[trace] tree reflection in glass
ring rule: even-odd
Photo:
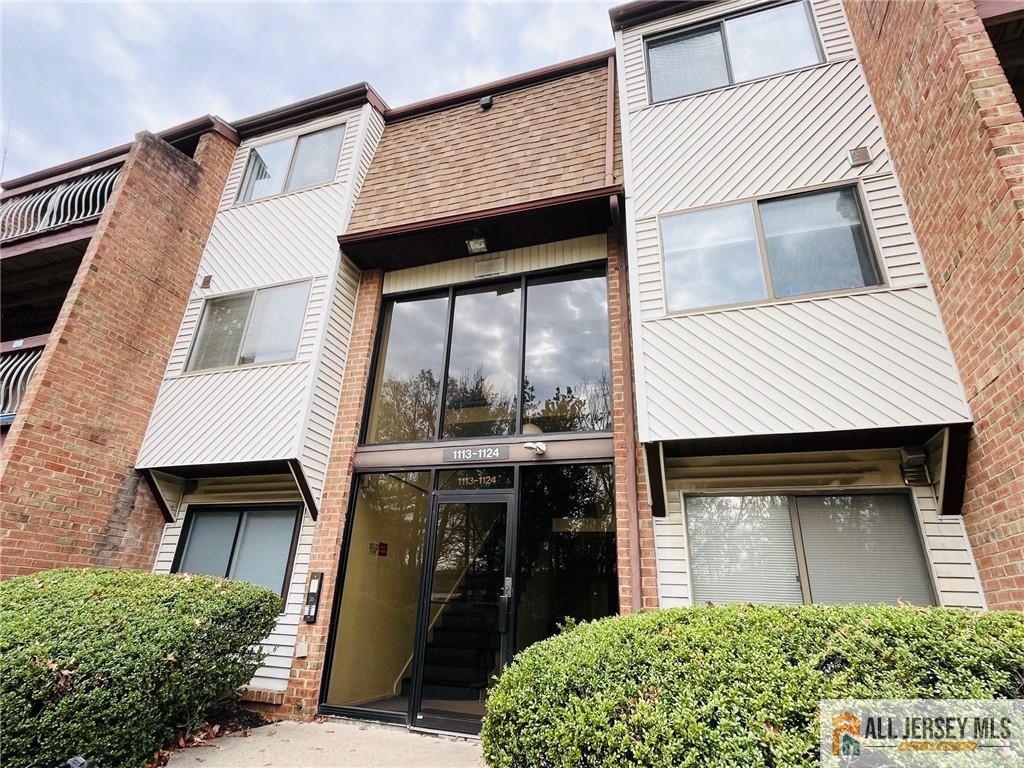
[[[450,438],[511,435],[516,429],[520,311],[521,290],[517,283],[465,290],[456,293],[447,384],[443,437]]]
[[[372,399],[372,406],[367,431],[367,443],[375,443],[434,439],[437,426],[441,372],[443,361],[448,302],[447,295],[411,301],[393,302],[385,312],[378,361],[379,369]]]
[[[589,275],[532,280],[528,283],[523,401],[523,419],[546,432],[606,431],[611,428],[607,284],[603,271],[593,270]]]

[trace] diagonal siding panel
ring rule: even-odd
[[[850,60],[838,64],[822,66],[659,106],[638,113],[632,121],[634,195],[637,219],[660,213],[889,172],[889,165],[880,128],[856,61]],[[874,160],[868,165],[852,169],[848,156],[849,148],[871,146]]]
[[[662,319],[642,325],[649,433],[644,441],[829,430],[841,430],[968,421],[970,416],[931,294],[925,287],[801,301]]]
[[[146,468],[295,458],[299,456],[299,437],[309,393],[309,363],[296,363],[236,369],[187,376],[166,380],[162,386],[136,466]]]

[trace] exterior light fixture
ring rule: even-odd
[[[900,467],[904,482],[908,486],[926,486],[931,485],[931,479],[927,461],[927,455],[922,448],[900,448]]]
[[[523,445],[524,449],[533,451],[538,456],[544,455],[547,450],[546,442],[538,441],[536,442],[528,442]]]
[[[466,243],[467,252],[471,255],[477,255],[486,253],[488,249],[486,238],[480,237],[474,237],[465,241]]]

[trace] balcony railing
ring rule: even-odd
[[[0,203],[0,240],[7,240],[27,236],[91,219],[101,214],[120,172],[120,166],[107,168],[38,190],[11,197]]]
[[[32,348],[14,350],[0,355],[0,425],[7,425],[12,422],[19,409],[30,380],[43,353],[43,345]]]

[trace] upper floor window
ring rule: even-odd
[[[900,599],[920,606],[934,604],[933,591],[917,525],[906,493],[837,495],[762,495],[686,496],[685,509],[693,597],[695,604],[737,602],[796,604],[897,603]]]
[[[335,177],[340,149],[344,134],[344,125],[340,125],[296,137],[291,137],[253,147],[250,152],[237,201],[246,202],[270,196],[286,191],[293,191],[332,181]]]
[[[821,57],[807,1],[798,0],[724,19],[717,22],[651,39],[647,43],[647,54],[651,103],[659,102],[820,63]]]
[[[610,429],[611,409],[607,288],[603,267],[565,275],[524,277],[497,284],[470,287],[388,301],[383,311],[366,442],[376,443],[566,432],[606,431]]]
[[[187,371],[285,361],[295,357],[305,315],[310,283],[305,281],[208,299],[205,303],[187,366]]]
[[[670,312],[874,286],[882,282],[854,186],[778,198],[718,206],[665,217],[661,222],[665,265],[666,303]]]

